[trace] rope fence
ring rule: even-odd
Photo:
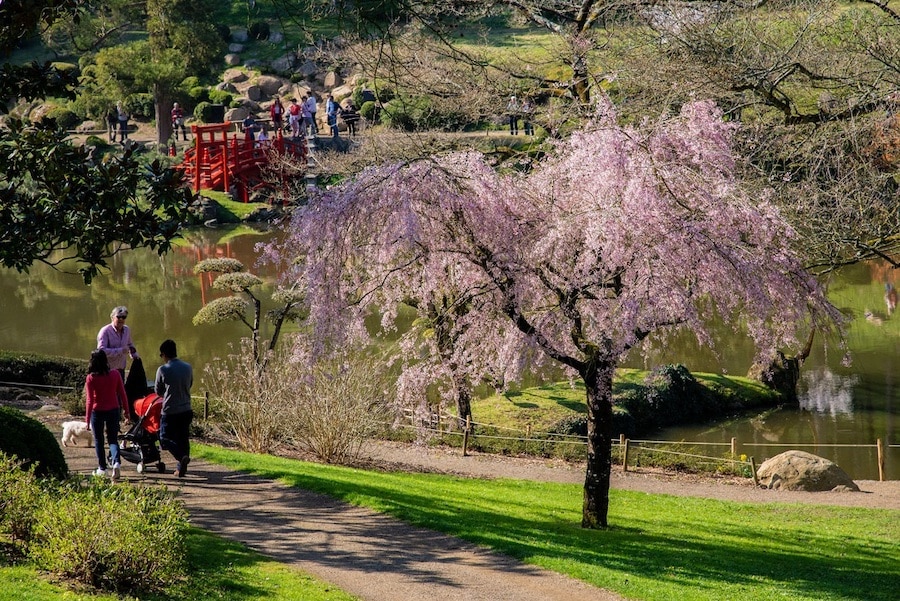
[[[621,435],[618,441],[611,442],[614,446],[618,445],[621,450],[623,470],[627,472],[629,468],[629,459],[633,459],[635,454],[643,451],[666,455],[686,457],[706,463],[727,463],[748,467],[755,482],[757,478],[755,457],[751,456],[741,460],[738,450],[745,448],[790,448],[794,449],[815,448],[874,448],[877,452],[877,465],[880,482],[885,480],[885,449],[900,448],[900,444],[885,444],[881,438],[872,443],[861,443],[857,444],[841,443],[826,444],[818,443],[770,443],[740,442],[734,437],[728,442],[647,440],[631,440]],[[522,433],[521,429],[493,425],[468,419],[462,424],[458,417],[450,414],[437,414],[426,424],[417,426],[413,424],[401,424],[400,428],[444,436],[457,436],[462,438],[462,456],[468,455],[469,439],[475,427],[503,432]],[[512,441],[521,443],[527,448],[529,444],[534,445],[554,444],[587,446],[587,436],[538,431],[531,431],[530,426],[523,435],[517,436],[477,433],[477,439],[482,440]],[[713,456],[657,447],[673,445],[692,447],[725,447],[729,456]],[[453,424],[457,427],[444,427],[444,424]],[[411,411],[407,416],[412,421]]]

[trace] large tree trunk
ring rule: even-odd
[[[456,390],[456,401],[459,419],[459,426],[460,430],[465,430],[468,421],[470,433],[474,431],[474,426],[471,421],[472,417],[471,404],[471,386],[467,378],[457,374],[454,378],[454,383]]]
[[[612,428],[612,383],[616,364],[612,359],[595,363],[590,362],[581,375],[585,383],[588,414],[588,424],[587,461],[584,491],[582,527],[598,529],[607,527],[611,473]]]
[[[157,135],[157,142],[161,149],[166,149],[168,146],[168,141],[172,134],[171,116],[171,112],[173,105],[173,101],[157,90],[154,95],[155,112]]]

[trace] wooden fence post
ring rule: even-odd
[[[204,407],[203,411],[204,421],[207,421],[209,417],[209,393],[207,390],[204,394]]]
[[[732,458],[736,457],[737,455],[737,441],[736,437],[732,437],[731,440],[731,446],[730,444]]]
[[[469,434],[471,427],[470,416],[466,416],[466,426],[464,431],[463,442],[463,457],[467,456],[467,449]]]
[[[624,442],[623,461],[623,471],[626,472],[628,471],[628,466],[629,444],[630,441],[626,438]]]
[[[755,458],[751,456],[749,459],[751,465],[752,475],[753,480],[755,486],[759,487],[759,482],[757,474],[757,470],[755,462]]]
[[[885,461],[882,438],[878,438],[876,441],[877,447],[877,454],[879,477],[879,481],[884,481],[885,479],[884,473]]]

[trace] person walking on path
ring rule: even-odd
[[[160,356],[165,363],[156,372],[154,390],[163,400],[159,435],[162,448],[169,451],[178,462],[176,472],[178,477],[184,477],[190,460],[190,427],[193,417],[190,394],[193,381],[191,365],[177,357],[176,343],[168,338],[160,346]]]
[[[94,474],[101,477],[106,475],[108,466],[104,438],[108,444],[113,480],[118,480],[120,473],[120,455],[118,442],[119,426],[124,412],[128,411],[128,402],[123,380],[118,371],[110,368],[106,353],[98,348],[91,353],[85,385],[86,426],[92,431],[98,467]]]
[[[280,96],[275,96],[274,101],[270,108],[270,117],[275,135],[282,131],[283,127],[283,119],[285,111],[285,108],[281,101]]]
[[[133,360],[140,358],[132,339],[130,329],[125,323],[128,316],[128,309],[124,306],[115,306],[110,313],[111,323],[100,329],[97,336],[97,349],[103,350],[106,355],[110,368],[118,371],[123,381],[125,380],[126,363],[129,355]]]

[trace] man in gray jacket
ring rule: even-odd
[[[177,357],[176,343],[168,338],[160,346],[160,356],[165,362],[156,372],[155,391],[163,400],[159,435],[162,448],[168,450],[174,456],[178,463],[176,472],[178,477],[184,477],[190,460],[190,446],[189,439],[190,427],[193,417],[190,393],[193,381],[191,365]]]

